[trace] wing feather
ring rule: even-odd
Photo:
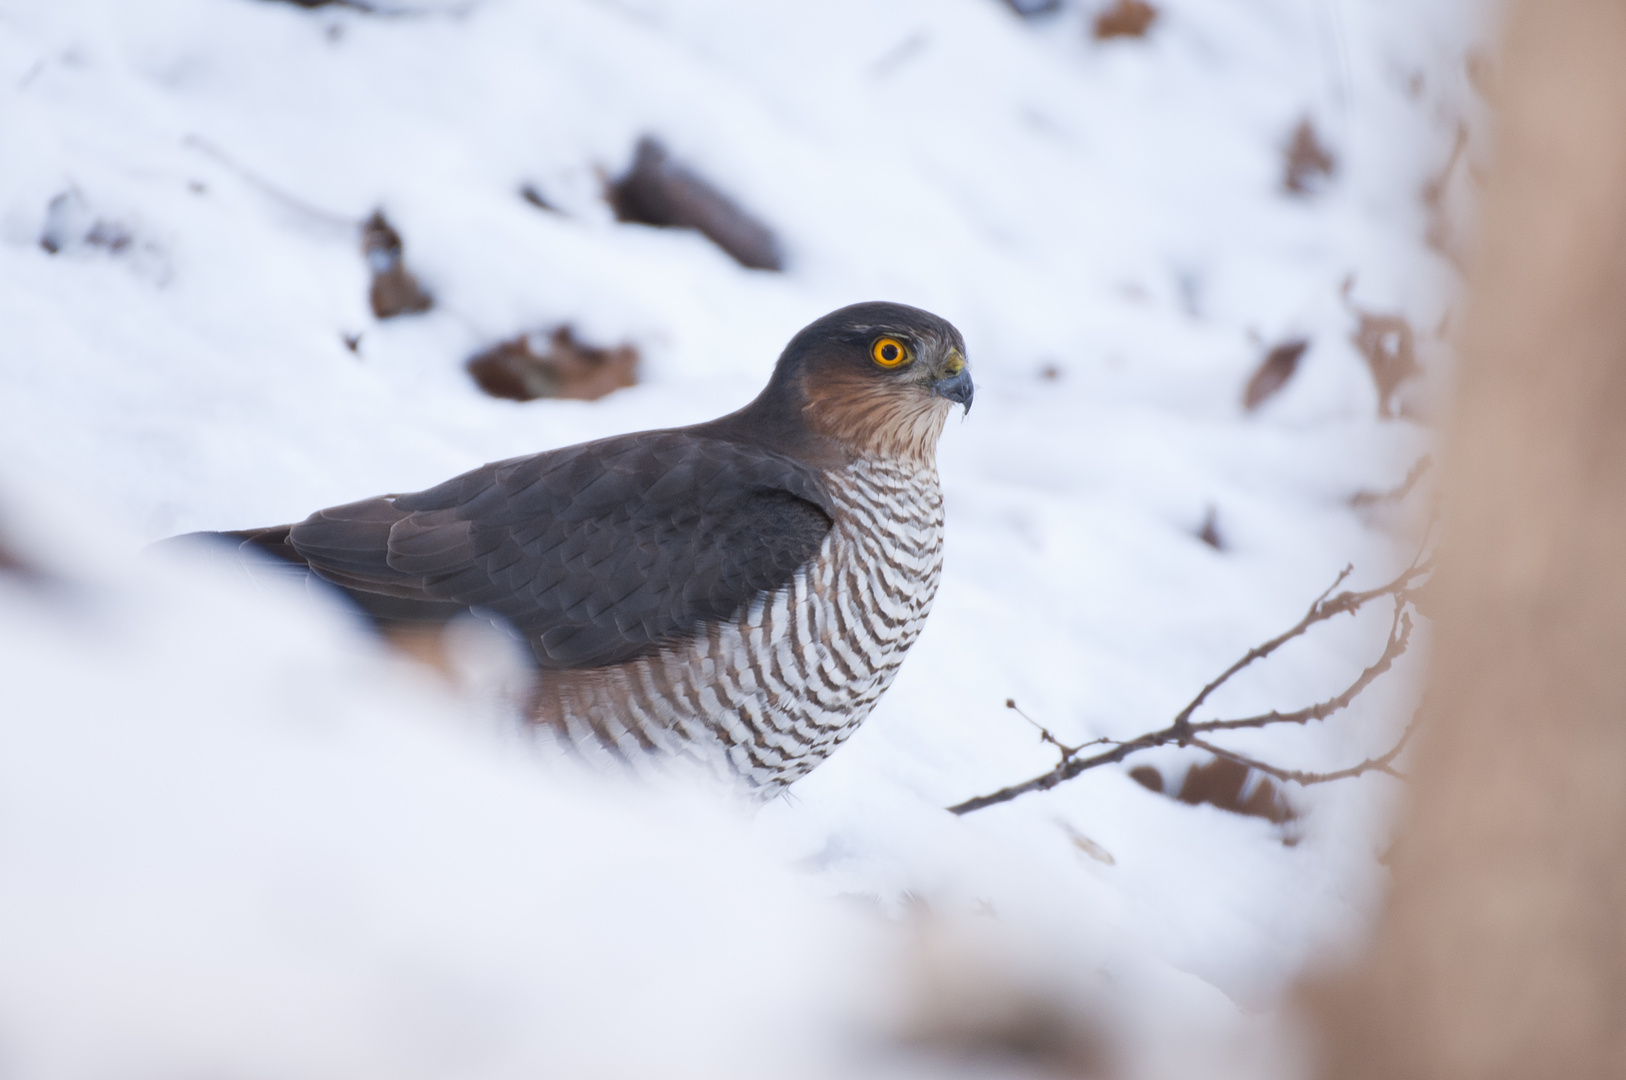
[[[790,579],[820,548],[835,513],[816,471],[766,449],[675,430],[626,436],[495,463],[414,494],[377,498],[321,511],[287,530],[286,542],[317,574],[340,586],[380,618],[442,618],[472,607],[501,618],[527,637],[544,668],[587,668],[622,662],[692,634],[705,622],[724,619]]]

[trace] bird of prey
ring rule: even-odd
[[[737,412],[693,426],[628,434],[489,464],[416,494],[386,495],[318,511],[298,524],[207,535],[282,559],[283,570],[334,585],[382,627],[438,625],[471,611],[527,642],[538,670],[528,707],[531,719],[571,746],[623,759],[685,757],[769,797],[808,772],[842,743],[868,715],[921,631],[937,588],[942,561],[943,507],[936,467],[936,445],[953,403],[970,410],[973,388],[962,336],[950,323],[924,310],[877,301],[845,307],[813,322],[790,340],[760,396]]]

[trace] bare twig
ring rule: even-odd
[[[1055,746],[1061,754],[1062,760],[1068,760],[1078,752],[1081,747],[1069,747],[1057,739],[1049,729],[1035,720],[1019,708],[1014,699],[1007,699],[1005,704],[1007,709],[1015,712],[1032,726],[1038,730],[1041,741]]]
[[[1285,769],[1229,751],[1196,739],[1191,740],[1191,745],[1204,749],[1216,756],[1253,769],[1280,780],[1309,785],[1356,777],[1370,771],[1378,771],[1397,778],[1404,778],[1392,766],[1392,762],[1397,758],[1409,740],[1412,728],[1408,727],[1400,740],[1387,753],[1375,758],[1369,758],[1354,766],[1326,773],[1318,773]]]
[[[1241,719],[1209,721],[1188,725],[1191,732],[1206,732],[1264,727],[1272,724],[1291,723],[1302,725],[1314,720],[1321,720],[1346,707],[1377,678],[1389,670],[1395,660],[1407,650],[1413,623],[1405,609],[1409,602],[1403,594],[1397,594],[1395,617],[1385,649],[1378,659],[1341,693],[1329,699],[1303,709],[1285,713],[1275,711]]]
[[[1385,753],[1344,769],[1323,773],[1283,769],[1224,749],[1197,739],[1192,739],[1191,744],[1220,757],[1254,769],[1281,780],[1310,785],[1356,777],[1372,770],[1404,780],[1404,775],[1393,769],[1393,764],[1412,738],[1424,709],[1420,706],[1396,743]]]
[[[1063,761],[1069,760],[1083,749],[1090,746],[1108,743],[1114,741],[1106,738],[1100,738],[1083,743],[1077,746],[1068,746],[1060,741],[1049,729],[1024,712],[1013,699],[1006,699],[1006,708],[1018,714],[1039,732],[1041,742],[1048,743],[1056,747]]]
[[[1424,455],[1415,462],[1400,485],[1387,491],[1377,491],[1361,490],[1349,498],[1349,506],[1356,508],[1362,508],[1387,503],[1397,503],[1403,500],[1432,466],[1432,458],[1428,455]]]
[[[1468,143],[1469,135],[1467,125],[1459,119],[1456,128],[1453,145],[1447,160],[1439,172],[1426,181],[1422,190],[1422,197],[1426,205],[1432,210],[1437,210],[1442,202],[1445,192]]]
[[[1409,611],[1414,586],[1433,569],[1421,550],[1411,564],[1389,583],[1370,590],[1335,592],[1353,570],[1347,566],[1291,629],[1255,647],[1200,690],[1168,726],[1128,740],[1099,739],[1073,748],[1065,745],[1046,728],[1017,710],[1013,701],[1006,703],[1041,731],[1041,740],[1056,746],[1062,758],[1048,773],[950,807],[950,812],[961,815],[1014,799],[1026,793],[1046,790],[1092,769],[1119,762],[1135,753],[1167,744],[1194,745],[1283,779],[1304,783],[1318,783],[1372,771],[1394,772],[1389,766],[1405,743],[1406,737],[1387,755],[1332,774],[1299,773],[1266,765],[1217,749],[1195,735],[1284,723],[1305,724],[1328,717],[1346,707],[1391,666],[1408,648],[1413,625]],[[1238,719],[1191,722],[1191,717],[1213,692],[1250,664],[1269,655],[1316,624],[1345,613],[1353,613],[1385,595],[1394,598],[1395,612],[1382,654],[1339,694],[1303,709],[1285,713],[1277,711]],[[1085,746],[1108,743],[1113,748],[1088,757],[1078,756]]]

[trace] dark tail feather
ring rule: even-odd
[[[249,530],[215,532],[203,531],[183,534],[155,542],[147,549],[162,551],[195,550],[201,545],[213,545],[217,551],[233,546],[239,554],[253,553],[270,557],[239,559],[240,565],[251,580],[279,580],[290,584],[313,585],[321,580],[288,541],[291,525]],[[322,581],[319,589],[333,590],[333,586]]]
[[[243,559],[241,563],[251,579],[264,581],[275,580],[302,586],[331,600],[337,596],[349,601],[380,629],[405,624],[443,624],[469,609],[458,604],[385,595],[333,581],[311,566],[308,560],[295,549],[290,540],[291,525],[237,531],[197,532],[180,535],[156,542],[149,549],[193,547],[201,543],[235,546],[239,554],[254,554],[271,557]]]
[[[308,563],[291,544],[289,538],[292,525],[279,526],[237,531],[188,534],[194,536],[217,536],[223,539],[239,541],[239,550],[255,550],[293,564],[308,568]]]

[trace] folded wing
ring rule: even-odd
[[[484,466],[418,494],[380,497],[324,510],[291,527],[237,534],[245,541],[302,564],[339,587],[381,622],[443,621],[465,610],[498,617],[527,638],[544,669],[578,669],[620,663],[692,634],[708,621],[725,619],[789,579],[816,554],[832,524],[833,509],[813,470],[770,451],[683,432],[653,432],[610,439]]]

